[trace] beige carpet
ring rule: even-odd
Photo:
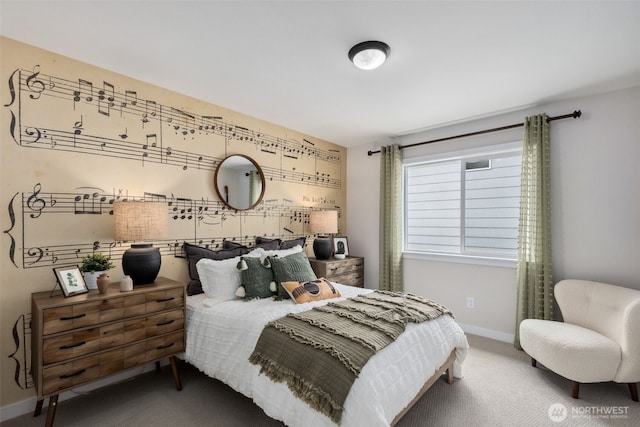
[[[572,399],[570,394],[571,386],[568,381],[543,368],[532,368],[528,357],[509,344],[469,335],[470,349],[464,368],[465,377],[451,385],[439,380],[400,422],[398,427],[447,426],[503,426],[507,427],[522,426],[640,426],[640,404],[631,400],[626,385],[610,383],[582,385],[580,401]],[[54,426],[66,427],[109,426],[113,427],[210,426],[228,427],[243,426],[282,426],[282,423],[270,419],[248,399],[216,381],[208,378],[189,365],[181,363],[180,368],[183,385],[181,393],[175,390],[169,368],[164,368],[161,374],[149,373],[119,384],[99,389],[91,393],[59,403]],[[2,427],[44,426],[46,407],[37,419],[28,414],[2,423]],[[551,406],[565,410],[563,419],[561,411],[553,413],[555,421],[548,415]]]

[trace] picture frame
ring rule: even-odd
[[[342,248],[344,251],[345,256],[349,256],[349,251],[347,237],[345,236],[334,236],[333,239],[333,246],[334,254],[339,252]]]
[[[84,278],[77,265],[71,265],[69,266],[55,267],[53,270],[59,285],[65,298],[67,297],[90,292],[84,280]]]

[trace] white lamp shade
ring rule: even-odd
[[[310,212],[309,217],[309,232],[313,234],[334,234],[338,232],[338,214],[336,210],[315,210]]]
[[[115,234],[115,239],[121,241],[134,241],[156,239],[162,239],[167,237],[168,221],[167,202],[138,201],[114,202]]]

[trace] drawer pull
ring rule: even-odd
[[[86,370],[87,369],[82,369],[74,373],[62,375],[60,377],[61,379],[65,379],[73,377],[81,374],[85,372]]]
[[[170,343],[165,345],[159,346],[155,349],[160,350],[165,349],[170,347],[174,345],[174,343]]]
[[[86,316],[86,313],[85,313],[74,316],[66,317],[62,317],[59,319],[63,321],[68,320],[72,320],[84,317]]]
[[[168,325],[174,322],[174,320],[170,320],[166,321],[157,323],[156,327],[157,326],[163,326]]]
[[[87,342],[85,341],[83,341],[78,343],[65,345],[58,347],[62,350],[67,349],[69,349],[83,345]]]
[[[355,267],[360,267],[364,264],[361,263],[357,263],[359,264],[355,264]]]
[[[170,301],[175,299],[175,297],[168,297],[170,298],[158,299],[157,302],[165,302]]]
[[[334,272],[338,270],[338,268],[336,267],[332,268],[330,268],[330,271]]]

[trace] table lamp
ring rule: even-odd
[[[141,241],[166,238],[168,226],[168,207],[166,202],[136,201],[123,201],[114,203],[115,231],[115,240],[120,241]],[[159,250],[150,243],[132,243],[130,248],[122,256],[122,266],[124,273],[132,278],[134,286],[154,283],[161,267],[161,255]]]
[[[332,239],[325,234],[334,234],[338,232],[338,218],[336,210],[312,210],[309,215],[309,232],[312,234],[318,234],[313,243],[313,248],[316,259],[330,259],[332,252]]]

